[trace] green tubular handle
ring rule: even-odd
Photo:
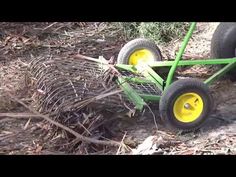
[[[179,62],[181,59],[183,54],[190,39],[196,26],[196,22],[192,22],[189,30],[185,37],[180,49],[179,50],[177,55],[175,59],[175,61],[170,70],[168,74],[165,86],[166,89],[172,82],[173,77]]]

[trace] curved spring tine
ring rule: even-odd
[[[78,70],[78,72],[85,71],[90,69],[94,69],[94,71],[102,70],[96,62],[94,63],[83,62],[76,60],[72,61],[74,60],[68,60],[64,61],[60,61],[56,63],[58,64],[62,64],[59,66],[59,65],[57,66],[63,70],[63,71],[68,70],[70,72],[72,68]]]
[[[40,64],[35,67],[35,68],[30,70],[31,75],[37,79],[36,75],[38,75],[36,74],[42,70],[44,70],[48,68],[44,66],[46,65],[44,65],[40,63]]]
[[[36,64],[32,67],[29,68],[31,72],[31,73],[34,77],[36,73],[41,69],[46,67],[46,68],[50,66],[51,64],[52,66],[53,60],[47,61],[43,60],[45,59],[40,59],[42,60],[39,60],[37,64]]]
[[[60,77],[56,78],[58,77],[49,77],[47,78],[45,79],[47,80],[42,80],[42,82],[38,83],[37,88],[45,91],[46,93],[51,91],[51,89],[54,89],[54,85],[58,87],[59,86],[63,86],[65,81],[65,79]]]
[[[60,77],[56,77],[56,75],[52,76],[54,77],[48,77],[44,80],[41,80],[40,84],[39,82],[38,85],[37,89],[38,88],[44,90],[47,92],[50,92],[52,88],[57,87],[64,84],[65,80],[64,78]],[[45,89],[43,89],[41,88],[45,87]],[[51,76],[50,74],[49,76]]]
[[[39,70],[42,68],[47,68],[51,66],[54,66],[55,61],[51,59],[47,60],[44,58],[40,60],[36,63],[38,64],[33,65],[35,66],[30,68],[32,73],[32,74],[36,74],[38,71]]]
[[[63,64],[61,65],[63,69],[67,69],[70,70],[72,68],[76,68],[76,65],[80,66],[84,66],[84,68],[97,68],[101,69],[98,64],[99,63],[88,61],[80,60],[76,60],[70,59],[72,60],[64,59],[64,60],[60,58],[54,58],[52,61],[51,57],[48,61],[48,58],[44,57],[41,58],[37,60],[32,60],[30,67],[30,70],[35,70],[35,66],[40,65],[42,65],[42,63],[41,61],[45,61],[46,62],[42,62],[46,64],[53,64],[51,63],[59,64]],[[79,68],[78,66],[77,68]]]
[[[32,73],[36,79],[37,78],[38,78],[40,74],[42,74],[44,72],[54,71],[55,73],[56,69],[55,71],[56,67],[55,65],[51,65],[41,64],[40,68],[39,66],[38,69],[33,71]]]
[[[40,95],[39,105],[43,111],[51,111],[55,113],[56,111],[61,110],[69,106],[73,108],[81,102],[82,97],[94,97],[98,95],[102,92],[106,90],[103,85],[104,81],[103,79],[104,70],[99,67],[98,63],[94,62],[88,62],[77,60],[68,60],[56,59],[49,62],[45,60],[46,61],[42,63],[38,62],[45,59],[41,59],[31,64],[32,73],[36,76],[37,80],[38,79],[36,84],[38,88],[42,88],[47,93],[44,95]],[[116,105],[119,100],[117,100],[118,96],[113,99],[105,98],[112,101]],[[82,79],[84,83],[87,83],[87,89],[82,83]],[[101,100],[97,101],[101,104],[103,104]],[[68,82],[68,79],[71,79],[71,83]],[[79,80],[76,78],[81,77]],[[82,94],[85,93],[85,95]]]
[[[55,64],[50,66],[48,65],[46,68],[45,65],[41,64],[41,67],[37,68],[39,69],[35,71],[33,71],[33,75],[34,74],[36,78],[38,78],[40,74],[45,74],[42,72],[50,72],[48,71],[59,72],[57,71],[61,72],[66,70],[67,68],[62,65],[62,67],[58,65],[60,64],[56,62],[52,64]],[[86,77],[91,78],[91,74],[93,74],[95,76],[100,74],[103,72],[93,69],[95,68],[91,68],[91,71],[82,70],[84,69],[80,67],[73,67],[73,69],[76,70],[72,72],[71,69],[72,68],[68,68],[70,74],[76,74],[77,77],[77,73],[82,72],[83,72],[83,77],[86,78]],[[62,60],[61,62],[60,60],[59,62],[63,64]]]
[[[45,57],[40,57],[39,59],[35,60],[31,60],[30,65],[29,63],[29,68],[30,70],[34,70],[35,66],[37,66],[38,63],[40,63],[40,61],[46,60]]]
[[[51,72],[43,74],[39,79],[38,77],[38,79],[36,83],[36,85],[39,87],[43,87],[41,86],[46,84],[45,83],[49,82],[49,83],[59,78],[60,77],[59,73],[49,73]]]
[[[104,106],[105,105],[119,107],[118,103],[120,102],[120,97],[116,95],[114,95],[101,99],[97,101],[92,99],[100,94],[101,93],[88,93],[89,97],[88,95],[84,100],[80,100],[72,98],[68,100],[59,106],[58,105],[58,109],[62,110],[66,110],[62,108],[68,107],[70,108],[69,109],[76,108],[78,108],[79,111],[82,108],[84,108],[83,105],[79,106],[81,103],[87,100],[89,104],[94,103],[98,105]],[[123,108],[123,105],[122,106]],[[66,109],[67,110],[68,108]]]
[[[56,79],[52,82],[47,85],[46,92],[47,93],[42,96],[43,99],[47,100],[47,102],[51,102],[52,98],[61,93],[65,92],[66,89],[67,93],[71,90],[73,90],[75,95],[77,94],[77,96],[80,95],[80,96],[85,94],[86,90],[91,92],[98,93],[102,93],[100,92],[106,90],[103,88],[99,90],[96,88],[100,85],[96,85],[98,86],[93,88],[90,87],[89,89],[84,86],[84,85],[85,84],[81,85],[83,83],[79,82],[75,83],[72,82],[72,84],[75,86],[71,86],[71,83],[68,83],[66,84],[65,80],[62,80],[62,82],[58,82],[58,78],[56,81]],[[49,84],[50,84],[50,88],[49,85]],[[92,95],[94,95],[93,93]]]
[[[58,79],[56,84],[55,82],[56,85],[52,85],[54,86],[54,89],[49,90],[48,92],[50,92],[50,93],[47,98],[44,99],[50,99],[48,98],[54,94],[54,93],[59,92],[61,88],[58,86]],[[73,86],[74,88],[74,89],[75,94],[79,94],[77,92],[80,90],[77,88],[80,88],[78,85],[77,86]],[[68,84],[64,85],[63,89],[66,89],[67,86],[71,86],[71,83],[66,83]],[[63,84],[65,83],[61,83],[59,84]]]
[[[62,114],[64,114],[63,111],[64,110],[66,109],[62,108],[66,106],[62,104],[65,104],[65,102],[63,102],[63,103],[57,107],[56,108],[52,113],[50,110],[48,111],[51,115],[56,117],[57,119],[61,118],[59,119],[64,119],[65,117],[66,116]],[[122,104],[118,106],[117,105],[117,101],[116,103],[115,99],[112,99],[114,102],[113,108],[109,103],[110,108],[112,111],[113,112],[116,108],[117,110],[118,111],[123,111],[127,108],[124,108],[124,106]],[[83,112],[89,108],[90,109],[92,108],[87,107],[83,107],[82,110],[81,109],[81,107],[74,107],[72,112],[70,112],[70,114],[74,112],[78,112],[82,111],[83,109]],[[66,101],[69,103],[71,103],[71,100]],[[102,104],[101,106],[103,106]],[[99,103],[98,104],[99,106]]]
[[[54,84],[59,84],[59,86],[61,82],[59,81],[66,82],[67,82],[69,78],[61,77],[63,76],[58,75],[59,77],[55,77],[58,76],[56,75],[45,74],[42,78],[41,80],[41,77],[38,81],[41,83],[37,83],[39,88],[40,86],[41,88],[42,82],[39,81],[45,81],[45,83],[47,79],[49,82],[47,84],[47,88],[51,88],[53,86],[57,86]],[[70,79],[72,82],[72,84],[78,84],[79,84],[79,86],[82,81],[83,83],[87,82],[84,78],[80,78],[80,80],[76,79]],[[96,82],[98,80],[94,81],[94,83],[96,83],[97,85],[100,83]],[[93,82],[93,80],[91,80],[91,77],[89,78],[90,82]]]
[[[52,91],[50,90],[53,89],[53,84],[58,84],[56,85],[61,84],[63,87],[64,83],[65,82],[58,82],[63,78],[52,78],[54,79],[49,78],[49,79],[45,81],[45,80],[38,84],[41,84],[37,86],[37,89],[44,90],[42,91],[47,92],[43,95],[41,95],[41,98],[44,99],[46,95],[47,97],[48,93],[48,92]]]
[[[54,91],[59,89],[55,89],[52,93],[48,93],[47,98],[43,99],[45,100],[43,104],[41,105],[47,108],[48,106],[49,108],[48,104],[50,104],[54,98],[57,98],[55,97],[61,93],[65,92],[65,90],[64,90],[60,88],[59,90],[61,91],[56,91],[58,92]],[[68,94],[69,90],[66,91],[67,93],[62,96],[68,96]],[[56,105],[57,103],[59,100],[59,99],[55,102]]]
[[[69,83],[65,86],[70,87],[68,88],[63,87],[59,89],[55,89],[60,91],[56,92],[55,91],[52,95],[51,93],[49,98],[48,96],[47,103],[46,107],[48,107],[48,105],[53,99],[54,97],[55,99],[55,96],[60,94],[61,93],[65,92],[66,89],[66,94],[63,95],[63,97],[61,97],[55,102],[51,108],[51,111],[54,107],[54,106],[64,98],[68,97],[68,99],[73,96],[75,96],[75,97],[72,98],[74,99],[76,98],[81,100],[84,93],[83,94],[84,90],[83,88],[81,92],[80,93],[82,94],[79,94],[80,95],[79,99],[78,97],[77,98],[75,93],[74,91],[76,88],[77,96],[80,88],[81,91],[81,87],[76,86],[73,88]]]
[[[80,94],[79,93],[80,97],[79,99],[77,96],[77,101],[78,99],[81,100],[85,95],[84,96],[85,92],[86,94],[90,94],[90,96],[95,96],[99,95],[97,94],[93,91],[91,92],[93,93],[86,93],[84,87],[83,89],[83,85],[81,88],[81,84],[79,87],[78,85],[74,86],[74,88],[70,86],[72,85],[66,85],[69,86],[69,89],[64,87],[65,88],[61,88],[60,91],[56,92],[57,93],[53,95],[53,97],[54,97],[59,94],[64,92],[65,91],[64,89],[68,90],[67,91],[67,94],[65,95],[62,96],[64,97],[61,97],[55,102],[51,108],[51,110],[55,107],[53,106],[57,106],[55,105],[62,100],[62,99],[67,97],[68,98],[70,103],[72,103],[70,102],[76,99],[75,91],[74,93],[75,88],[78,95],[79,92]],[[51,97],[49,101],[51,102],[52,98],[52,97]],[[96,90],[96,89],[97,88],[93,89]],[[75,96],[75,97],[73,97],[71,96]],[[72,94],[71,92],[72,89]],[[82,88],[82,90],[80,89]]]

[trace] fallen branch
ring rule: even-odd
[[[34,114],[26,113],[0,113],[0,119],[8,117],[9,118],[27,118],[25,119],[32,118],[37,118],[41,119],[43,118],[39,116]]]
[[[35,116],[41,117],[42,118],[56,126],[65,130],[73,135],[79,140],[86,142],[90,144],[90,143],[104,145],[110,146],[114,146],[118,147],[123,146],[125,147],[125,145],[121,143],[114,141],[109,141],[97,140],[92,138],[86,137],[83,136],[71,129],[63,125],[62,124],[51,119],[46,115],[41,114],[38,112],[34,110],[33,110],[28,106],[20,100],[8,92],[7,93],[11,99],[17,102],[35,114]]]

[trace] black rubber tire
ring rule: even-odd
[[[211,42],[211,58],[231,58],[236,56],[236,23],[232,23],[224,22],[219,24],[214,33]],[[229,72],[227,75],[230,76],[231,81],[232,80],[236,80],[236,67],[234,70]]]
[[[184,79],[180,80],[177,80],[164,91],[159,104],[159,110],[161,118],[161,120],[166,128],[170,129],[171,130],[180,130],[188,132],[189,131],[193,131],[199,129],[205,122],[209,116],[211,112],[213,105],[213,99],[209,90],[208,86],[202,82],[196,79]],[[176,99],[181,95],[188,92],[192,92],[196,93],[202,98],[204,106],[203,110],[200,116],[194,121],[190,123],[185,123],[180,121],[175,117],[173,109]]]
[[[129,56],[130,58],[131,54],[137,50],[144,49],[148,49],[154,55],[155,59],[155,61],[162,61],[162,55],[160,50],[156,44],[154,43],[156,42],[143,38],[138,38],[131,41],[130,41],[126,44],[123,47],[120,51],[118,55],[117,63],[120,64],[128,64]]]

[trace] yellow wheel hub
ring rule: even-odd
[[[129,65],[137,65],[139,61],[141,61],[147,63],[147,64],[155,61],[154,55],[153,55],[151,51],[146,49],[139,49],[141,50],[137,50],[133,53],[132,54],[129,59]]]
[[[195,93],[185,93],[178,97],[174,104],[173,110],[174,108],[174,114],[178,121],[186,123],[189,123],[194,121],[198,119],[198,118],[201,114],[203,110],[203,106],[204,106],[202,98],[197,94]]]

